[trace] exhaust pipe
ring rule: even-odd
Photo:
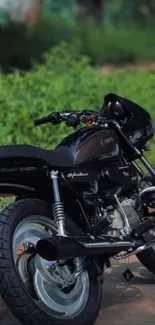
[[[78,257],[82,257],[94,255],[111,254],[117,254],[123,250],[127,250],[130,248],[134,248],[134,242],[125,241],[111,242],[106,242],[100,239],[92,239],[88,236],[74,237],[67,237],[53,236],[39,240],[36,246],[36,251],[40,257],[46,260],[51,261],[67,259],[72,259]]]

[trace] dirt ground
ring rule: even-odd
[[[105,282],[103,286],[103,295],[102,308],[99,316],[97,321],[95,325],[131,325],[155,325],[155,276],[150,273],[138,262],[136,258],[129,259],[129,264],[130,268],[134,274],[134,278],[129,282],[125,282],[124,278],[122,274],[128,266],[125,262],[121,262],[113,261],[113,267],[107,270],[105,274]],[[17,321],[11,314],[7,309],[1,299],[0,304],[0,325],[20,325]]]
[[[102,75],[106,76],[118,71],[122,70],[127,69],[134,71],[138,71],[136,70],[144,72],[147,71],[155,71],[155,63],[151,63],[153,64],[136,64],[138,65],[127,64],[123,66],[122,65],[118,66],[119,65],[109,65],[111,64],[107,65],[107,64],[103,66],[98,68],[97,71],[101,73]]]

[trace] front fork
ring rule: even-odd
[[[59,187],[59,172],[54,170],[53,169],[50,173],[50,178],[52,181],[53,191],[54,197],[53,210],[53,214],[54,220],[58,228],[58,234],[61,236],[65,236],[65,216],[64,207],[63,203],[61,199]]]

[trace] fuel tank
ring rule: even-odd
[[[118,161],[121,155],[122,150],[117,136],[115,132],[111,128],[89,127],[85,127],[87,128],[82,128],[71,134],[62,141],[59,145],[63,145],[68,147],[72,153],[74,157],[75,161],[75,165],[83,165],[87,164],[88,165],[97,164],[97,166],[103,166],[103,164],[109,162]]]

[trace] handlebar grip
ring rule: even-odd
[[[35,120],[34,125],[37,126],[51,122],[51,116],[50,115],[46,117],[45,117]]]

